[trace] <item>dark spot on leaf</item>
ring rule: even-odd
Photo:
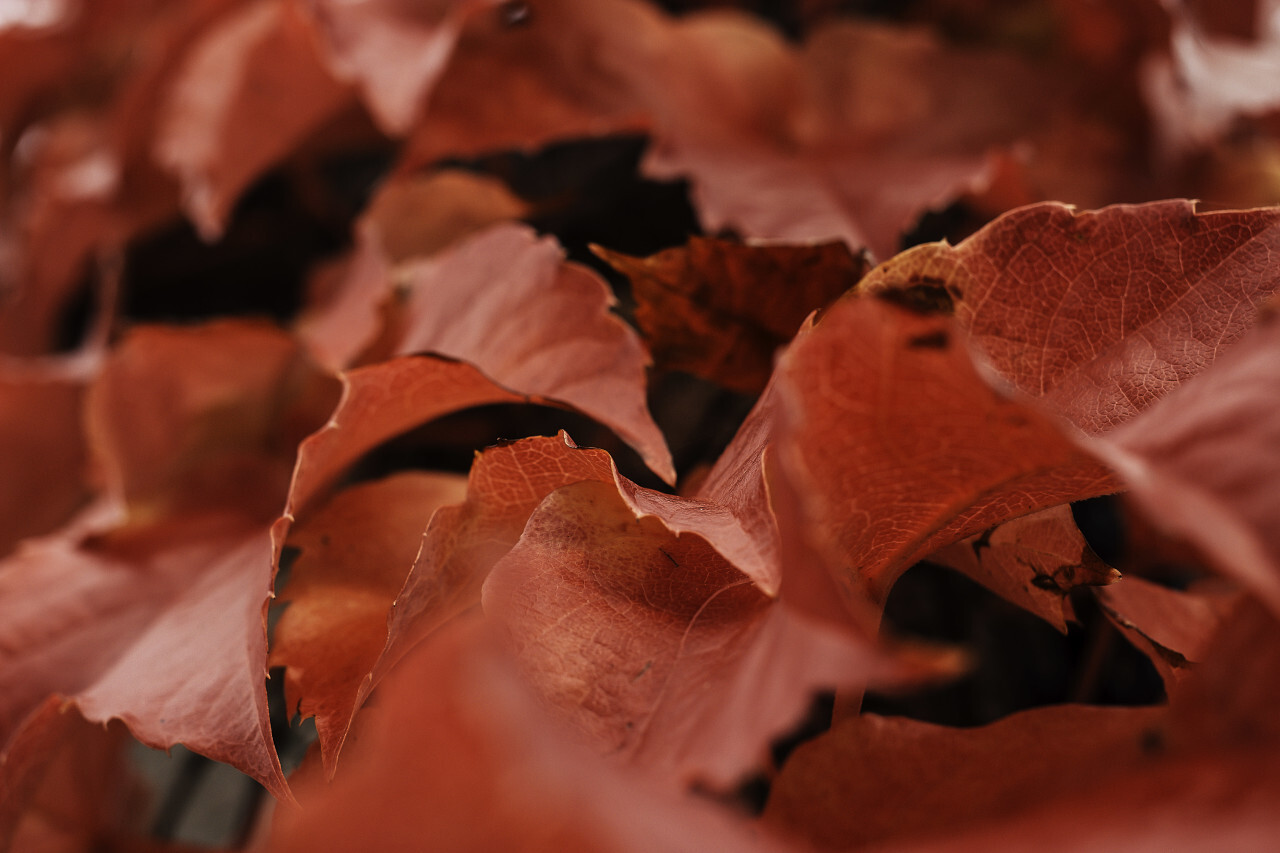
[[[925,316],[940,315],[948,316],[954,313],[954,304],[948,290],[939,279],[928,278],[914,283],[877,292],[876,297]]]
[[[1141,751],[1145,755],[1153,756],[1163,754],[1165,747],[1165,740],[1163,732],[1158,728],[1150,728],[1145,730],[1141,733],[1139,743]]]
[[[949,343],[949,336],[947,331],[939,329],[933,332],[912,337],[907,342],[909,347],[914,348],[918,348],[937,349],[941,350],[946,349]]]
[[[1032,580],[1032,584],[1040,589],[1064,595],[1064,591],[1053,576],[1044,574],[1037,573]]]
[[[975,557],[981,560],[982,556],[982,551],[990,547],[990,540],[992,535],[996,528],[993,527],[983,533],[972,542],[971,547],[974,553]]]

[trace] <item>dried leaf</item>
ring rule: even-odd
[[[689,371],[746,394],[761,392],[772,373],[775,351],[791,339],[809,312],[822,308],[855,285],[868,268],[864,258],[855,258],[844,244],[832,243],[813,246],[754,245],[694,237],[687,245],[641,259],[597,247],[592,250],[631,280],[633,298],[637,300],[636,320],[645,335],[658,369]]]
[[[383,701],[362,718],[362,729],[350,764],[331,786],[314,773],[297,782],[302,810],[277,810],[269,848],[274,853],[331,847],[339,849],[417,847],[423,838],[455,851],[597,851],[601,853],[714,850],[779,851],[781,846],[758,837],[713,806],[619,771],[586,751],[552,720],[475,623],[455,627],[408,658],[380,692]]]
[[[816,689],[902,676],[893,662],[867,642],[817,623],[768,598],[698,535],[674,533],[655,517],[637,517],[611,484],[584,481],[552,492],[532,514],[518,543],[491,571],[482,598],[486,616],[499,622],[522,670],[541,697],[574,724],[602,754],[649,768],[686,784],[697,780],[722,789],[762,762],[768,743],[795,722]]]
[[[803,508],[804,533],[835,566],[846,566],[846,582],[880,603],[900,573],[935,549],[1008,519],[1065,502],[1117,490],[1109,471],[1071,441],[1055,419],[993,388],[978,374],[956,325],[946,318],[921,314],[877,299],[854,299],[835,304],[811,333],[797,340],[778,367],[787,410],[779,457]]]
[[[840,721],[828,732],[798,748],[774,783],[764,822],[821,849],[844,850],[886,841],[950,835],[978,823],[997,821],[1032,805],[1089,786],[1097,776],[1151,763],[1146,743],[1165,713],[1161,708],[1100,708],[1078,705],[1062,705],[1022,712],[979,728],[957,729],[907,719],[866,715]]]
[[[167,93],[154,143],[155,159],[181,179],[185,211],[208,241],[220,236],[236,199],[252,181],[293,150],[303,139],[345,107],[352,97],[347,88],[331,77],[318,56],[307,23],[291,3],[257,0],[217,22],[192,46]]]
[[[1010,601],[1039,616],[1066,634],[1067,622],[1075,619],[1068,593],[1079,587],[1111,584],[1120,578],[1119,573],[1106,565],[1094,554],[1075,525],[1069,505],[1061,505],[1013,520],[978,535],[945,547],[929,555],[928,560],[956,569]]]
[[[276,624],[268,665],[286,667],[285,688],[288,706],[305,717],[314,716],[324,763],[331,775],[336,763],[336,756],[356,708],[357,697],[387,642],[387,625],[392,606],[415,560],[427,523],[437,508],[463,500],[466,481],[458,475],[406,473],[343,490],[292,530],[287,545],[300,551],[290,570],[290,580],[280,601],[289,605]]]
[[[1041,204],[1011,212],[955,247],[932,243],[903,253],[870,273],[861,285],[863,292],[904,291],[914,298],[932,299],[951,310],[998,374],[1025,394],[1037,398],[1089,434],[1102,433],[1128,420],[1208,365],[1248,330],[1258,306],[1280,287],[1280,277],[1270,259],[1280,245],[1280,209],[1196,213],[1190,201],[1168,201],[1076,213],[1061,204]]]

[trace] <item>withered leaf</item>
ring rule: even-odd
[[[864,257],[855,257],[842,242],[807,246],[740,244],[732,241],[694,237],[683,247],[667,250],[642,260],[596,246],[593,251],[630,279],[633,296],[638,303],[635,315],[658,368],[692,372],[743,393],[759,393],[772,374],[775,351],[791,339],[809,312],[822,308],[853,287],[869,267]]]

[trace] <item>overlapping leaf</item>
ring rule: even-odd
[[[300,851],[326,847],[416,847],[424,838],[454,850],[576,850],[615,853],[622,851],[727,849],[762,852],[781,848],[733,822],[713,807],[623,773],[586,751],[552,719],[476,624],[455,627],[407,660],[384,689],[384,702],[362,718],[363,731],[349,769],[327,788],[316,773],[297,781],[302,810],[278,812],[269,850]]]
[[[333,402],[332,390],[301,361],[295,343],[265,326],[226,323],[186,331],[151,329],[137,331],[109,359],[91,389],[88,419],[94,460],[107,482],[96,512],[44,540],[30,540],[0,566],[0,609],[4,610],[1,737],[9,750],[27,732],[24,721],[53,694],[72,700],[89,721],[124,720],[137,739],[160,748],[179,743],[244,770],[281,797],[288,794],[270,736],[263,679],[266,661],[264,606],[270,591],[272,547],[268,522],[283,501],[292,447]]]
[[[762,391],[772,372],[775,352],[792,338],[810,312],[822,308],[854,286],[868,268],[865,258],[855,258],[842,243],[813,246],[751,245],[695,237],[686,245],[641,260],[595,246],[595,252],[630,279],[633,298],[638,302],[636,317],[659,369],[690,371],[747,394]]]

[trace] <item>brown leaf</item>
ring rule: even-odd
[[[386,132],[400,136],[407,131],[450,60],[465,20],[496,4],[497,0],[434,0],[413,3],[391,0],[354,4],[324,0],[311,0],[303,8],[311,16],[327,61],[337,77],[356,83],[368,108]]]
[[[781,850],[781,846],[755,835],[715,807],[623,772],[585,751],[546,712],[475,623],[455,626],[408,658],[379,692],[383,700],[360,719],[362,728],[349,763],[331,786],[314,773],[296,780],[302,810],[277,810],[268,849],[276,853],[321,849],[416,848],[425,839],[452,851],[590,851],[594,853],[646,853],[655,849],[678,851],[738,850],[749,853]]]
[[[311,303],[297,324],[298,331],[318,361],[336,371],[349,366],[373,343],[385,318],[385,304],[393,296],[393,266],[414,258],[435,255],[465,237],[504,220],[521,218],[528,208],[495,179],[458,170],[443,170],[433,173],[396,176],[382,185],[355,226],[357,248],[337,267],[324,268],[312,281]]]
[[[1280,319],[1269,310],[1254,331],[1219,358],[1202,376],[1179,387],[1142,414],[1093,443],[1100,456],[1112,464],[1130,486],[1133,498],[1161,529],[1194,543],[1215,570],[1225,573],[1280,612],[1280,530],[1274,522],[1280,515],[1280,494],[1273,488],[1280,470],[1280,422],[1273,403],[1280,384]]]
[[[1120,578],[1119,572],[1105,565],[1091,550],[1076,526],[1069,505],[1064,504],[1007,522],[984,533],[947,546],[929,555],[928,560],[956,569],[1010,601],[1039,616],[1066,634],[1067,623],[1075,618],[1068,595],[1075,587],[1109,585]]]
[[[979,728],[957,729],[901,718],[865,715],[837,722],[830,731],[798,747],[773,785],[763,821],[821,849],[859,848],[891,839],[898,841],[919,837],[945,837],[970,826],[998,820],[1033,805],[1093,784],[1095,777],[1144,765],[1146,739],[1158,726],[1165,711],[1158,708],[1100,708],[1078,705],[1061,705],[1022,712]]]
[[[943,317],[923,315],[876,299],[851,299],[836,303],[810,333],[799,338],[780,362],[779,373],[787,408],[778,456],[803,508],[803,520],[815,545],[836,566],[843,566],[847,582],[880,603],[902,571],[937,548],[1009,519],[1072,500],[1117,490],[1109,471],[1073,443],[1056,420],[988,385],[972,362],[956,324]]]
[[[415,560],[427,523],[437,508],[463,500],[466,481],[455,474],[406,473],[343,490],[292,530],[287,545],[300,551],[290,570],[290,580],[280,601],[289,605],[276,624],[268,666],[284,666],[287,705],[305,718],[314,716],[325,768],[332,774],[341,744],[356,708],[355,703],[387,640],[387,625],[392,606]]]
[[[89,392],[87,426],[92,448],[108,494],[138,518],[155,518],[177,509],[223,505],[266,519],[277,513],[283,502],[297,442],[320,422],[332,407],[337,392],[332,380],[319,374],[304,361],[294,340],[266,324],[224,321],[194,328],[138,327],[113,353]]]
[[[553,438],[532,438],[488,449],[478,456],[470,475],[466,499],[461,505],[443,507],[435,513],[424,535],[418,555],[391,612],[385,649],[356,693],[355,706],[358,710],[371,691],[412,647],[466,609],[480,602],[481,589],[491,570],[519,540],[531,514],[553,491],[576,483],[595,482],[608,485],[636,518],[658,517],[673,534],[692,532],[703,538],[767,594],[776,594],[779,572],[773,526],[757,458],[755,464],[757,490],[744,489],[733,502],[723,506],[710,500],[684,499],[644,489],[620,476],[607,452],[577,447],[565,433]],[[347,730],[335,728],[333,733],[320,732],[325,756],[336,755]],[[719,489],[712,495],[735,496],[731,489]],[[764,500],[764,506],[750,506],[750,499]],[[768,521],[768,525],[753,526],[756,519]]]
[[[1044,106],[1036,70],[1007,57],[962,52],[944,47],[928,33],[844,21],[818,28],[800,49],[786,45],[778,34],[743,16],[708,14],[683,20],[636,82],[654,116],[656,142],[646,161],[646,171],[657,178],[689,177],[704,227],[711,232],[730,226],[745,236],[805,241],[842,239],[853,248],[868,247],[880,259],[894,255],[900,237],[925,210],[943,205],[986,181],[989,148],[1010,144],[1033,127]]]
[[[1203,660],[1210,640],[1240,595],[1233,589],[1217,589],[1201,584],[1199,589],[1183,591],[1162,586],[1132,575],[1121,583],[1095,592],[1104,613],[1126,638],[1148,657],[1161,675],[1167,694],[1173,694],[1176,684],[1192,672],[1195,664]]]
[[[85,467],[87,460],[81,423],[85,381],[79,378],[0,369],[0,468],[5,474],[0,491],[0,556],[7,555],[18,541],[26,537],[49,533],[67,520],[88,495]]]
[[[697,780],[722,789],[762,762],[770,740],[792,725],[817,689],[903,676],[902,668],[864,639],[822,625],[767,597],[699,535],[673,533],[657,517],[637,517],[611,483],[581,482],[554,491],[533,512],[517,545],[491,570],[481,599],[487,616],[498,622],[524,674],[541,697],[581,731],[600,753],[653,770],[686,785]]]
[[[1272,209],[1197,214],[1189,201],[1168,201],[1076,213],[1061,204],[1041,204],[1011,212],[955,247],[935,243],[917,247],[876,268],[860,285],[864,292],[899,290],[948,306],[998,374],[1025,394],[1035,397],[1088,433],[1097,434],[1118,426],[1207,366],[1248,329],[1258,306],[1280,287],[1280,275],[1269,259],[1280,245],[1280,211]]]
[[[888,844],[874,848],[879,853],[982,853],[994,850],[1028,849],[1050,853],[1089,853],[1100,850],[1149,851],[1153,853],[1195,853],[1208,849],[1264,851],[1272,847],[1280,829],[1274,806],[1280,791],[1275,752],[1249,753],[1238,752],[1173,761],[1084,786],[1074,795],[1041,803],[1002,822],[915,843]]]
[[[302,140],[345,107],[352,97],[348,89],[330,76],[313,46],[313,34],[292,3],[259,0],[235,11],[204,31],[188,52],[167,91],[153,144],[156,160],[181,179],[184,208],[207,241],[220,236],[233,205],[243,190],[256,178],[299,145]]]
[[[626,0],[533,0],[519,3],[486,3],[465,19],[455,47],[406,145],[399,168],[404,171],[448,157],[469,156],[506,149],[529,150],[554,141],[644,130],[650,125],[632,77],[652,70],[652,43],[665,40],[670,20],[648,4]]]
[[[492,227],[431,258],[421,258],[400,266],[395,273],[402,287],[397,309],[402,321],[390,327],[389,338],[379,347],[393,354],[432,353],[461,363],[431,358],[397,359],[346,373],[347,391],[329,426],[307,440],[300,450],[288,512],[293,514],[357,457],[387,438],[450,412],[490,402],[536,402],[566,406],[596,418],[637,449],[650,468],[671,483],[676,477],[664,438],[646,409],[645,386],[647,355],[634,332],[609,310],[613,300],[607,285],[587,268],[566,262],[553,238],[537,239],[528,228],[511,224]]]
[[[52,697],[23,724],[30,734],[21,741],[33,751],[25,756],[8,750],[0,754],[0,776],[6,796],[0,810],[0,850],[41,851],[116,849],[112,844],[138,831],[145,791],[127,765],[125,748],[129,740],[122,726],[105,727],[89,723],[57,697]]]
[[[635,315],[659,369],[688,371],[744,393],[759,393],[772,374],[775,351],[791,339],[809,312],[822,308],[855,285],[868,268],[865,258],[854,257],[842,242],[811,246],[749,245],[694,236],[687,245],[641,259],[593,246],[593,251],[630,279],[633,296],[638,303]]]
[[[89,390],[86,419],[94,463],[104,480],[105,497],[57,534],[28,542],[0,565],[3,664],[0,668],[0,742],[11,747],[21,721],[51,694],[66,696],[92,722],[122,718],[139,741],[163,749],[178,743],[243,770],[281,797],[289,797],[270,735],[263,678],[266,670],[265,604],[270,593],[273,551],[268,522],[283,503],[293,448],[332,404],[331,387],[301,360],[296,344],[280,332],[259,324],[225,322],[187,329],[137,328],[112,352]]]
[[[0,646],[5,650],[0,675],[0,739],[8,749],[22,749],[12,741],[25,717],[54,693],[73,701],[87,720],[102,723],[120,717],[139,741],[160,749],[180,743],[253,776],[278,797],[290,797],[271,739],[264,683],[266,656],[264,605],[270,590],[271,540],[262,523],[225,513],[167,517],[154,526],[139,526],[80,542],[64,537],[33,540],[0,564]]]

